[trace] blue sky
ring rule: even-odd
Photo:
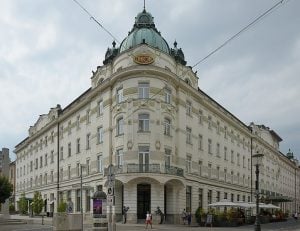
[[[109,35],[90,19],[88,15],[71,0],[60,1],[42,0],[2,0],[0,10],[0,104],[1,108],[0,119],[0,147],[8,147],[11,152],[11,159],[15,158],[13,152],[14,146],[27,137],[29,127],[35,123],[39,115],[47,113],[51,107],[60,104],[64,107],[90,87],[90,79],[92,71],[102,64],[107,47],[111,47],[112,39]],[[265,125],[276,131],[282,139],[280,150],[285,154],[289,148],[300,158],[300,122],[299,118],[300,108],[300,26],[300,0],[285,1],[277,9],[218,52],[193,69],[198,71],[199,87],[247,125],[251,122]],[[229,1],[211,0],[147,0],[146,9],[153,14],[157,29],[172,47],[175,39],[184,52],[188,65],[192,66],[214,49],[277,2],[273,0],[233,0]],[[143,8],[143,0],[81,0],[80,2],[120,41],[126,37],[134,22],[134,18]]]

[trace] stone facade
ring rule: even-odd
[[[152,213],[159,207],[165,213],[168,222],[179,223],[181,211],[185,209],[194,213],[199,206],[206,209],[209,204],[225,198],[234,201],[253,201],[254,173],[251,156],[257,152],[264,153],[261,181],[261,192],[268,196],[284,196],[295,199],[295,193],[299,187],[299,174],[298,165],[279,151],[279,143],[282,139],[274,132],[264,127],[253,124],[247,126],[201,90],[199,88],[197,75],[181,60],[180,62],[169,54],[144,43],[126,49],[114,57],[109,56],[104,66],[99,66],[91,78],[91,88],[85,92],[63,109],[58,105],[50,110],[48,114],[41,115],[36,123],[30,128],[28,137],[16,146],[16,201],[24,191],[27,198],[32,198],[34,191],[40,191],[45,199],[45,212],[56,212],[59,201],[71,199],[74,204],[74,213],[80,213],[80,167],[83,163],[83,210],[87,221],[92,211],[91,197],[97,189],[107,190],[106,169],[110,164],[114,165],[116,179],[114,189],[116,218],[121,221],[123,205],[130,206],[127,216],[128,222],[135,222],[145,218],[145,212],[149,209]],[[298,199],[290,203],[280,204],[284,210],[298,208],[300,203]]]

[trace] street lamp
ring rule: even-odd
[[[259,166],[262,165],[262,160],[264,155],[262,154],[257,153],[252,156],[252,162],[253,164],[256,168],[255,172],[256,176],[255,186],[256,202],[256,216],[255,227],[255,231],[261,231],[260,221],[259,216],[259,181]]]
[[[83,186],[82,177],[83,179],[82,169],[87,167],[87,165],[85,164],[80,164],[80,202],[81,218],[81,229],[82,231],[84,230],[83,227],[83,211],[82,200],[83,202],[82,196]]]

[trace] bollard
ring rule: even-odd
[[[42,225],[44,225],[44,215],[42,215]]]

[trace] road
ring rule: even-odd
[[[213,228],[207,227],[191,227],[183,225],[153,225],[152,231],[168,231],[166,230],[175,231],[222,231],[254,231],[254,226],[250,225],[237,227],[211,227]],[[264,224],[260,227],[262,231],[300,231],[300,220],[297,221],[290,219],[286,222],[283,222]],[[0,231],[52,231],[54,228],[48,225],[32,224],[23,224],[17,225],[0,225]],[[117,223],[117,231],[128,231],[145,230],[144,224],[123,224]],[[85,226],[85,231],[91,230],[91,227]],[[151,230],[149,227],[149,231]]]

